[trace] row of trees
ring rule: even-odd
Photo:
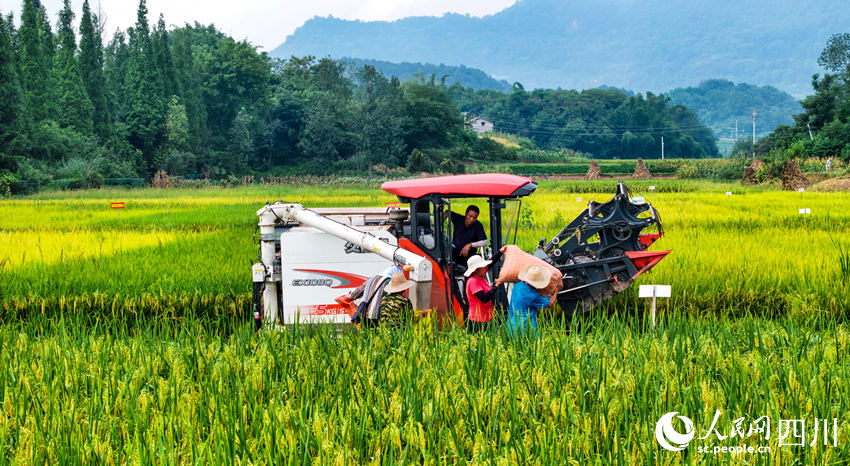
[[[475,91],[455,84],[447,90],[461,110],[477,114],[493,122],[498,130],[528,137],[539,147],[547,149],[569,149],[590,154],[600,158],[627,157],[660,157],[663,137],[666,154],[670,156],[695,158],[719,155],[715,138],[710,129],[699,122],[695,113],[684,106],[672,104],[668,96],[650,94],[629,95],[618,89],[596,89],[584,91],[541,89],[528,92],[517,82],[511,94],[488,90]]]
[[[312,164],[325,172],[335,164],[347,163],[349,167],[370,167],[378,162],[391,167],[404,165],[413,148],[450,148],[465,140],[462,116],[439,84],[422,80],[402,83],[365,65],[350,79],[342,62],[310,57],[273,60],[247,42],[238,42],[209,26],[189,25],[167,30],[163,16],[151,28],[145,1],[141,0],[135,26],[125,31],[117,30],[105,47],[102,38],[103,30],[87,0],[83,2],[78,34],[72,27],[74,13],[66,0],[54,34],[44,7],[38,0],[24,0],[18,29],[11,14],[0,19],[0,171],[16,173],[19,178],[36,180],[53,176],[149,177],[160,169],[176,175],[203,172],[213,176],[273,170],[275,166]]]
[[[759,156],[774,160],[780,160],[797,157],[839,158],[850,163],[850,33],[841,33],[830,37],[818,60],[818,64],[829,71],[822,76],[815,74],[812,80],[814,94],[808,96],[801,101],[803,112],[794,116],[794,125],[779,125],[772,134],[756,143],[755,148],[750,144],[742,143],[736,146],[740,153],[749,154],[752,150]]]

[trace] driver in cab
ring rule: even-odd
[[[479,208],[474,205],[470,205],[466,208],[465,215],[461,215],[451,211],[451,221],[453,225],[452,248],[452,256],[455,263],[466,266],[469,257],[478,253],[478,248],[487,245],[487,239],[483,225],[477,219],[480,213]]]

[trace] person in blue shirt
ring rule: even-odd
[[[539,290],[544,289],[549,285],[552,274],[550,270],[535,264],[529,264],[518,275],[519,281],[512,287],[509,309],[509,331],[512,336],[523,335],[527,329],[531,329],[532,334],[536,334],[537,326],[537,313],[549,305],[550,298],[541,294]]]

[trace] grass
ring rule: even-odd
[[[156,189],[45,193],[0,203],[0,463],[230,463],[301,464],[422,463],[555,464],[671,464],[732,463],[833,464],[848,459],[850,368],[845,361],[850,341],[846,315],[850,302],[847,281],[849,255],[841,236],[850,222],[847,196],[835,193],[790,193],[691,180],[629,181],[634,194],[649,197],[648,185],[657,186],[652,198],[663,219],[666,234],[654,248],[674,251],[638,283],[672,284],[673,298],[661,302],[658,328],[646,323],[647,304],[632,287],[582,322],[564,323],[550,316],[535,340],[511,340],[499,332],[472,337],[456,330],[438,333],[425,326],[405,331],[331,334],[322,330],[293,328],[254,335],[250,321],[249,262],[256,257],[255,212],[267,200],[295,200],[309,207],[348,205],[379,206],[395,200],[372,184],[164,190]],[[527,250],[560,229],[592,200],[609,200],[614,182],[541,182],[537,192],[522,202],[531,214],[524,216],[518,243]],[[736,417],[771,416],[771,439],[695,440],[683,453],[665,452],[653,438],[658,417],[675,410],[690,418],[703,436],[717,408],[725,430]],[[778,419],[838,418],[839,447],[779,447]],[[705,455],[695,447],[717,445],[771,446],[769,454]],[[127,202],[119,220],[109,201]],[[805,223],[796,211],[804,206],[813,211]]]
[[[537,340],[512,340],[498,332],[472,337],[457,330],[435,335],[421,329],[338,334],[294,328],[254,335],[248,326],[189,320],[176,325],[140,324],[130,332],[121,319],[95,319],[70,316],[59,319],[38,318],[0,328],[0,394],[4,401],[0,419],[0,457],[22,463],[215,463],[239,461],[270,464],[315,462],[320,464],[441,463],[553,464],[569,458],[580,464],[700,464],[704,461],[827,464],[849,454],[844,432],[837,448],[780,448],[775,431],[770,440],[700,441],[695,444],[771,446],[772,453],[717,456],[699,454],[693,447],[680,454],[660,450],[653,437],[654,424],[663,412],[678,411],[692,418],[700,435],[707,430],[716,408],[725,412],[721,429],[728,429],[735,416],[793,419],[838,418],[841,433],[850,427],[850,372],[840,355],[850,350],[850,335],[845,325],[750,318],[717,320],[668,315],[653,332],[639,318],[597,316],[565,333],[560,326],[543,328]]]

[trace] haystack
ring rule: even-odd
[[[588,171],[585,178],[588,180],[596,180],[600,179],[601,170],[596,160],[592,160]]]
[[[639,158],[633,175],[632,176],[633,179],[647,179],[652,177],[644,162],[641,157]]]
[[[742,183],[751,184],[757,184],[758,180],[757,176],[758,172],[764,164],[763,160],[758,159],[754,159],[749,166],[745,168],[743,177],[742,178]]]
[[[811,181],[804,176],[797,163],[796,160],[792,159],[786,163],[783,171],[782,178],[783,189],[788,190],[795,190],[810,185]]]

